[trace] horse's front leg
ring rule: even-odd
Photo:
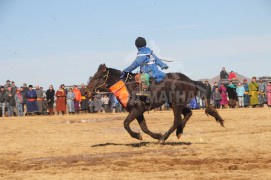
[[[128,116],[126,118],[124,122],[124,127],[130,135],[130,136],[139,140],[142,140],[142,137],[140,133],[137,133],[131,130],[130,125],[131,122],[142,113],[142,112],[134,108],[130,111],[130,112]]]
[[[147,134],[151,136],[152,138],[157,139],[158,139],[158,140],[162,138],[162,134],[160,133],[155,133],[151,132],[148,128],[143,114],[141,115],[140,115],[136,118],[139,124],[142,131]]]

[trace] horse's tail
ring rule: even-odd
[[[194,81],[194,83],[196,87],[198,92],[197,91],[197,95],[199,91],[200,95],[200,96],[205,103],[206,106],[205,111],[205,112],[207,116],[209,115],[214,117],[218,123],[220,123],[221,126],[224,127],[224,121],[219,114],[215,108],[211,105],[210,104],[210,99],[208,99],[206,86],[205,85],[202,81]]]

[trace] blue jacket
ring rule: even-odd
[[[245,90],[244,86],[238,86],[236,89],[237,96],[241,97],[244,96]]]
[[[37,97],[36,91],[35,90],[29,91],[31,90],[27,91],[26,98],[29,99],[36,99]]]
[[[137,68],[138,67],[140,67],[140,72],[143,73],[147,73],[152,77],[154,78],[156,82],[159,82],[164,79],[165,73],[159,70],[157,66],[158,66],[162,69],[165,69],[169,67],[157,57],[150,48],[146,47],[143,47],[138,49],[137,57],[131,65],[125,69],[124,68],[124,72],[131,72]]]

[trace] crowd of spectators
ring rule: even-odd
[[[112,94],[95,95],[93,99],[88,99],[86,87],[83,83],[80,88],[76,85],[67,88],[63,83],[56,91],[52,85],[50,85],[48,90],[44,90],[43,87],[37,86],[33,87],[32,85],[27,86],[25,82],[22,87],[17,87],[14,81],[7,80],[5,85],[0,86],[0,114],[2,117],[7,116],[18,116],[47,115],[51,115],[58,114],[56,115],[73,114],[86,113],[109,112],[122,112],[124,111],[122,107],[117,100]]]
[[[207,93],[211,100],[211,104],[213,104],[215,108],[237,108],[235,107],[243,108],[254,107],[252,108],[259,107],[264,107],[264,104],[267,104],[268,107],[271,107],[271,81],[265,83],[262,78],[257,79],[255,76],[250,83],[245,79],[241,83],[238,79],[235,72],[231,71],[229,75],[223,67],[220,73],[220,82],[215,82],[212,88],[208,81],[205,81],[208,93]]]
[[[113,94],[109,94],[97,93],[92,99],[88,99],[86,86],[83,83],[79,88],[76,84],[72,87],[67,87],[63,84],[56,91],[52,85],[50,85],[48,90],[44,90],[43,87],[28,85],[25,83],[20,87],[16,86],[14,81],[7,80],[5,85],[0,86],[0,116],[15,116],[50,115],[58,114],[56,115],[87,113],[91,113],[104,112],[108,113],[113,112],[124,112],[124,109]],[[207,92],[207,96],[211,103],[216,108],[234,108],[263,107],[265,103],[269,107],[271,107],[271,81],[265,83],[261,77],[258,81],[255,76],[250,83],[244,78],[243,82],[238,81],[236,74],[232,71],[228,74],[224,67],[220,73],[220,74],[220,81],[211,86],[208,81],[205,81]],[[204,107],[204,102],[195,99],[195,101],[191,101],[190,106],[192,109],[198,107]],[[169,105],[167,103],[163,106],[167,110],[169,109]]]

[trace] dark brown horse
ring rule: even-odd
[[[201,82],[192,80],[183,74],[179,73],[168,73],[162,82],[157,83],[153,80],[151,80],[151,84],[149,90],[149,96],[139,96],[137,95],[140,90],[138,83],[134,80],[134,75],[128,74],[123,80],[126,88],[129,94],[129,98],[126,105],[125,103],[125,108],[129,113],[124,122],[124,127],[130,135],[131,137],[142,140],[142,136],[138,133],[131,130],[130,123],[136,118],[143,132],[149,135],[154,139],[158,139],[160,143],[164,143],[166,139],[170,136],[170,134],[176,130],[177,138],[180,138],[184,128],[187,122],[193,113],[187,106],[191,99],[197,96],[201,96],[201,98],[205,100],[207,106],[205,112],[215,118],[217,122],[224,126],[224,121],[213,107],[209,105],[208,101],[206,98],[206,86]],[[144,116],[144,112],[161,106],[167,102],[173,110],[174,116],[174,120],[173,124],[165,134],[154,133],[148,129]],[[107,68],[105,64],[99,66],[98,70],[88,84],[89,96],[91,96],[99,90],[101,92],[108,92],[113,85],[120,80],[121,71],[111,68]],[[117,99],[122,103],[123,99]],[[184,117],[182,120],[182,114]]]

